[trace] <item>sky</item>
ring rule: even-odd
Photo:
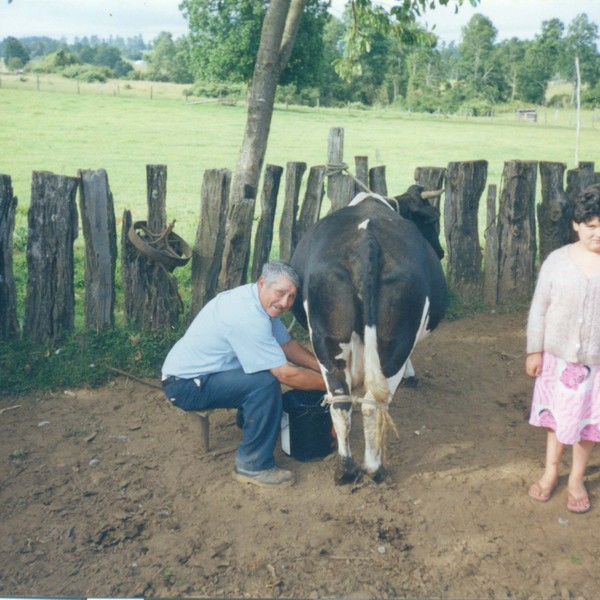
[[[187,24],[178,8],[180,0],[13,0],[9,5],[8,0],[0,0],[0,41],[7,37],[46,36],[56,39],[64,38],[70,42],[76,37],[96,35],[103,39],[119,36],[125,38],[141,35],[146,42],[150,42],[162,31],[170,32],[174,38],[187,34]],[[600,27],[600,0],[481,0],[477,8],[471,8],[469,0],[465,0],[457,15],[451,7],[439,7],[426,13],[421,22],[430,28],[435,25],[434,31],[443,42],[460,42],[461,30],[475,13],[480,13],[489,18],[498,31],[497,42],[516,37],[523,39],[533,39],[541,30],[541,22],[557,17],[567,26],[577,14],[586,13],[589,19]],[[346,0],[333,0],[331,12],[340,17]],[[393,4],[393,0],[379,0],[380,4],[388,7]]]

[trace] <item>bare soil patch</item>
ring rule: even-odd
[[[0,594],[4,596],[162,597],[427,598],[595,598],[599,590],[600,534],[597,505],[587,515],[573,515],[566,510],[566,461],[556,496],[544,505],[528,498],[527,487],[539,476],[543,462],[545,433],[526,424],[533,382],[524,374],[525,314],[486,314],[445,323],[416,349],[413,362],[421,380],[416,389],[400,388],[390,412],[401,435],[389,444],[386,481],[378,485],[365,478],[348,487],[333,486],[334,460],[304,463],[293,460],[278,449],[277,461],[297,474],[296,486],[283,490],[266,490],[234,482],[231,478],[233,451],[239,436],[233,411],[219,411],[211,416],[211,453],[202,454],[196,417],[171,407],[156,388],[120,376],[102,390],[78,389],[0,400]],[[598,495],[599,456],[592,456],[588,484],[593,504]],[[352,437],[358,463],[362,452],[361,416],[356,412]]]

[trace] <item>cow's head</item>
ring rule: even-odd
[[[431,192],[425,192],[423,187],[418,185],[411,185],[405,193],[399,196],[395,196],[392,201],[396,203],[399,214],[403,217],[415,223],[425,238],[433,248],[440,259],[444,257],[445,253],[439,241],[439,232],[440,212],[438,208],[432,205],[429,201],[430,198],[435,198],[441,196],[442,190]]]

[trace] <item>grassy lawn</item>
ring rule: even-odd
[[[129,208],[135,220],[146,217],[146,164],[164,164],[168,166],[167,206],[169,219],[178,219],[177,231],[188,239],[194,239],[198,215],[203,171],[214,168],[235,169],[246,119],[246,105],[226,106],[213,102],[185,101],[183,85],[114,81],[103,84],[84,84],[52,76],[2,76],[0,91],[0,128],[3,140],[0,172],[10,175],[23,217],[28,206],[32,170],[47,170],[58,174],[75,175],[79,169],[106,169],[119,221],[124,208]],[[489,161],[488,182],[499,185],[504,161],[516,159],[559,161],[572,168],[575,160],[575,111],[540,108],[536,124],[516,120],[512,111],[489,118],[448,117],[409,113],[390,108],[384,110],[284,108],[276,108],[265,162],[285,166],[288,161],[304,161],[310,166],[326,163],[329,128],[345,128],[345,160],[352,168],[355,155],[368,156],[370,165],[385,165],[389,193],[399,193],[412,182],[416,166],[446,166],[449,162],[483,159]],[[590,111],[582,114],[579,160],[600,162],[600,123]]]

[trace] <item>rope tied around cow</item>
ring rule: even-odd
[[[389,409],[391,398],[387,402],[377,401],[375,399],[358,396],[350,396],[349,398],[351,403],[373,406],[376,410],[376,452],[381,451],[384,459],[387,453],[387,449],[390,431],[392,431],[399,440],[400,436],[398,430],[390,414]],[[325,395],[321,403],[323,406],[327,404],[334,405],[332,404],[343,402],[338,398]]]
[[[183,266],[189,261],[192,255],[192,250],[186,242],[178,235],[172,232],[176,221],[174,220],[166,229],[161,232],[155,232],[148,228],[146,221],[137,221],[132,224],[128,232],[128,237],[131,242],[140,253],[151,260],[160,264],[166,268],[171,273],[176,267]]]

